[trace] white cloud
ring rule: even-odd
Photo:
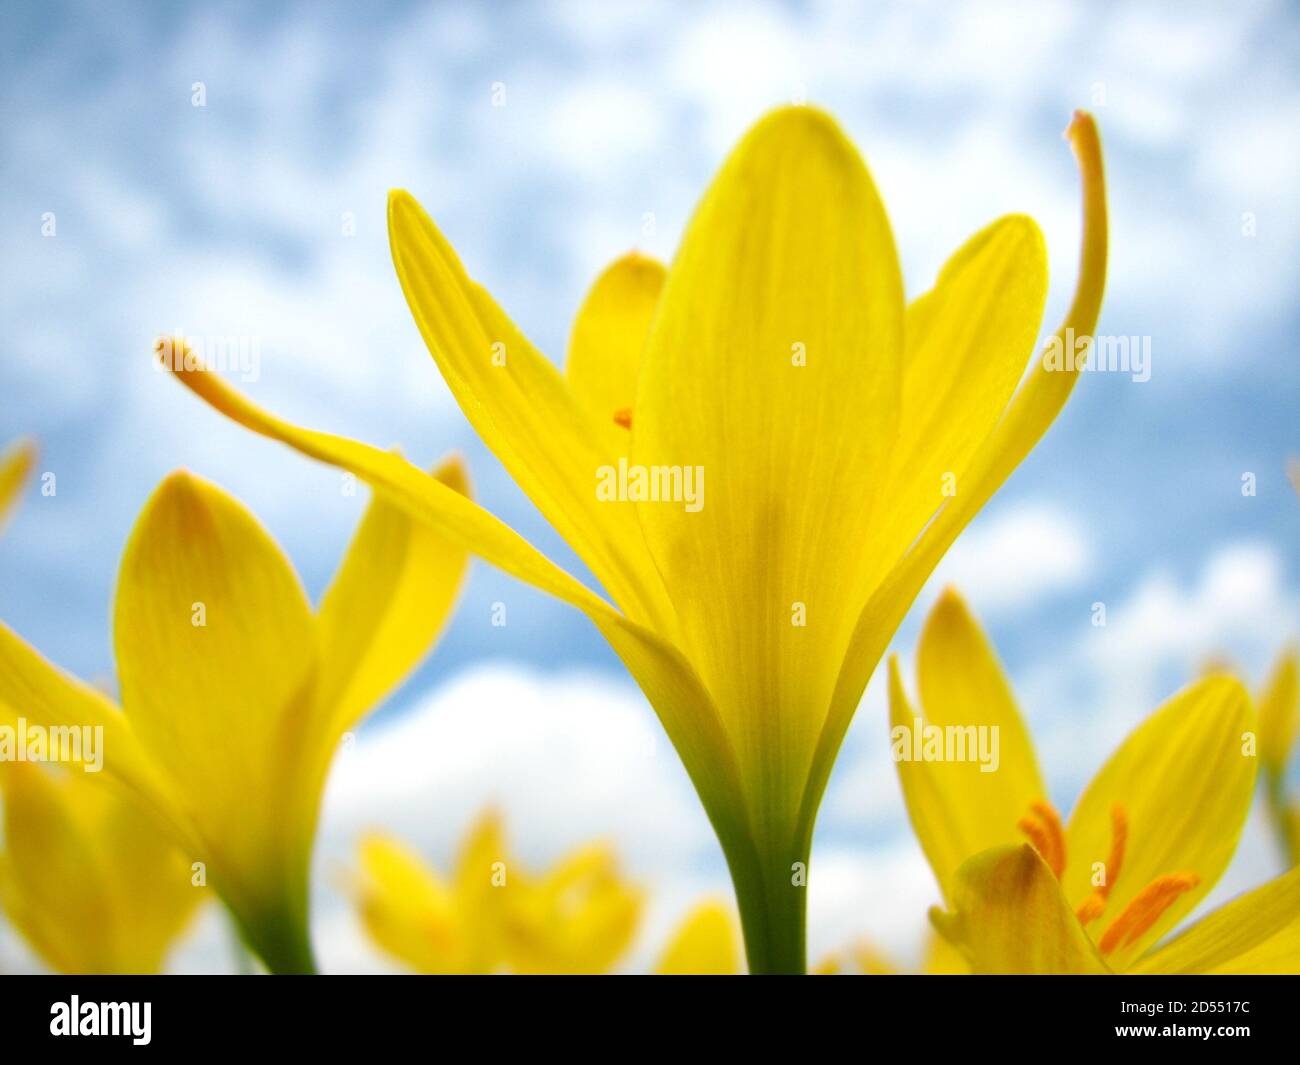
[[[456,677],[397,719],[362,731],[340,751],[326,799],[317,864],[322,960],[328,969],[354,968],[362,962],[364,942],[334,885],[340,870],[352,866],[357,838],[372,828],[394,833],[445,870],[470,822],[490,803],[502,811],[515,852],[528,864],[546,865],[577,844],[604,837],[617,847],[630,876],[646,885],[652,898],[683,899],[683,878],[696,890],[728,891],[719,849],[683,768],[647,703],[631,683],[579,672],[550,677],[512,666],[482,666]]]
[[[936,571],[929,585],[934,591],[952,583],[966,596],[978,614],[989,617],[1030,607],[1056,593],[1075,588],[1090,574],[1093,558],[1090,544],[1082,524],[1075,516],[1049,503],[1029,502],[998,511],[963,534]]]

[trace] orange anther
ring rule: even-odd
[[[1103,882],[1095,888],[1094,892],[1076,909],[1076,917],[1085,925],[1101,916],[1104,911],[1106,902],[1122,868],[1126,847],[1128,826],[1126,814],[1122,805],[1116,802],[1111,809],[1112,842],[1109,856],[1103,868]]]
[[[1028,838],[1058,880],[1064,871],[1066,863],[1066,850],[1064,830],[1059,815],[1048,802],[1037,800],[1030,804],[1030,814],[1020,819],[1016,827]]]
[[[1195,888],[1200,882],[1199,876],[1191,871],[1159,876],[1139,892],[1106,930],[1098,945],[1100,952],[1105,956],[1118,948],[1130,946],[1140,938],[1181,895]]]

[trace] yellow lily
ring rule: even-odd
[[[1286,772],[1300,725],[1300,686],[1298,682],[1298,652],[1293,646],[1280,655],[1258,698],[1260,725],[1260,755],[1264,776],[1264,788],[1268,806],[1288,867],[1300,866],[1300,807],[1288,797],[1286,787]]]
[[[96,689],[55,668],[5,626],[0,625],[0,710],[43,726],[100,727],[104,775],[120,781],[158,817],[229,908],[246,942],[273,971],[309,971],[314,967],[308,929],[308,873],[319,803],[330,764],[340,738],[417,664],[448,617],[466,564],[466,554],[379,497],[372,501],[318,610],[313,611],[293,570],[278,546],[239,501],[192,474],[169,475],[147,503],[127,544],[119,574],[114,615],[114,638],[123,709]],[[437,482],[453,493],[465,490],[463,468],[453,460],[436,471]]]
[[[928,617],[917,650],[921,714],[914,712],[904,691],[896,657],[891,658],[889,684],[894,753],[910,819],[938,882],[948,911],[931,910],[932,921],[977,973],[1240,972],[1300,969],[1300,871],[1293,872],[1229,903],[1162,948],[1150,949],[1206,896],[1232,857],[1249,809],[1256,775],[1256,715],[1241,683],[1226,675],[1207,676],[1168,700],[1127,738],[1085,789],[1066,826],[1049,802],[1025,724],[992,647],[958,595],[948,590]]]
[[[0,455],[0,528],[2,528],[13,506],[35,463],[37,453],[35,443],[28,439],[19,439],[8,446]]]
[[[423,974],[553,973],[557,974],[606,973],[631,942],[641,912],[642,894],[620,878],[614,853],[605,845],[590,845],[574,852],[541,877],[534,876],[509,857],[499,816],[489,811],[473,826],[462,847],[453,877],[446,881],[401,842],[383,835],[369,835],[360,846],[361,871],[355,886],[359,915],[372,940],[388,954]]]
[[[704,196],[670,270],[636,254],[619,260],[597,281],[578,314],[564,375],[536,351],[465,267],[411,195],[397,190],[389,198],[390,239],[397,273],[426,344],[469,421],[611,596],[612,606],[485,511],[381,449],[294,425],[258,408],[168,340],[158,342],[163,361],[192,390],[238,423],[364,478],[453,541],[586,613],[637,679],[682,759],[722,844],[737,893],[751,972],[803,971],[806,876],[813,823],[837,750],[870,675],[915,595],[953,540],[1037,442],[1065,403],[1080,368],[1039,359],[1026,377],[1046,293],[1045,253],[1039,228],[1025,216],[1009,216],[980,231],[949,260],[932,290],[906,306],[890,225],[862,159],[830,117],[810,107],[774,111],[744,138]],[[1103,291],[1107,236],[1100,144],[1093,120],[1080,112],[1067,131],[1083,173],[1084,232],[1078,288],[1054,347],[1093,333]]]
[[[833,953],[822,960],[812,971],[818,975],[841,975],[854,973],[861,975],[896,975],[906,971],[867,939],[860,939],[846,949]],[[969,975],[970,968],[961,954],[942,936],[931,929],[926,941],[920,974],[929,975]]]
[[[698,903],[683,919],[655,964],[654,973],[658,975],[739,975],[743,971],[735,916],[732,908],[720,900],[710,899]]]
[[[4,850],[0,854],[0,903],[13,925],[48,964],[64,974],[154,974],[206,895],[192,884],[191,864],[134,799],[75,770],[47,771],[44,767],[22,762],[0,763],[0,790],[4,791]]]

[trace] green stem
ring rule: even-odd
[[[270,973],[277,975],[315,975],[317,971],[310,935],[305,903],[299,906],[285,905],[274,910],[260,913],[255,920],[245,921],[237,911],[231,910],[244,944],[250,952],[260,959]]]
[[[276,922],[263,932],[254,948],[271,973],[277,975],[316,975],[317,969],[311,943],[304,922]]]
[[[769,847],[764,858],[750,839],[723,841],[740,914],[749,971],[753,975],[803,975],[806,971],[806,912],[807,846]]]

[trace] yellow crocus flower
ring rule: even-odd
[[[43,726],[102,727],[103,769],[151,808],[227,904],[248,946],[278,973],[314,969],[308,927],[309,865],[321,794],[339,739],[420,661],[448,616],[465,568],[467,554],[380,497],[372,501],[319,608],[313,610],[290,563],[256,518],[231,496],[191,473],[169,475],[148,501],[125,548],[116,593],[113,628],[122,710],[97,689],[58,670],[5,626],[0,625],[0,710]],[[462,466],[453,460],[436,471],[436,482],[456,494],[466,489]]]
[[[29,439],[24,438],[11,443],[0,455],[0,528],[1,530],[35,463],[37,453],[35,443]]]
[[[736,918],[732,907],[718,899],[707,899],[697,904],[685,916],[655,964],[654,971],[656,975],[739,975],[743,972]]]
[[[4,850],[0,852],[0,903],[12,924],[51,967],[65,974],[147,974],[159,971],[167,953],[206,895],[192,883],[191,865],[173,842],[131,797],[76,770],[55,770],[23,762],[0,763],[0,790],[4,798]]]
[[[722,845],[737,892],[751,972],[804,971],[805,882],[814,820],[838,748],[870,675],[915,595],[951,543],[1041,437],[1065,403],[1081,368],[1076,345],[1094,331],[1104,284],[1107,232],[1100,143],[1092,118],[1079,112],[1067,132],[1083,174],[1083,237],[1079,282],[1064,324],[1026,376],[1047,292],[1042,235],[1031,218],[1010,215],[981,230],[949,259],[932,290],[906,305],[891,228],[867,168],[831,117],[813,108],[791,106],[764,117],[741,141],[702,200],[669,270],[637,254],[618,261],[598,280],[579,312],[564,373],[533,348],[486,291],[471,279],[453,249],[410,194],[396,190],[389,198],[390,241],[398,276],[424,340],[470,423],[612,598],[612,604],[555,564],[493,516],[382,449],[293,425],[253,405],[171,341],[159,341],[160,358],[191,389],[237,422],[368,480],[449,539],[585,612],[617,652],[651,702],[693,781]]]
[[[1264,778],[1264,788],[1269,810],[1288,866],[1300,866],[1300,808],[1288,796],[1286,786],[1286,771],[1300,726],[1300,696],[1298,651],[1292,646],[1281,653],[1258,698],[1260,725],[1260,755]]]
[[[947,910],[931,910],[932,921],[977,973],[1236,972],[1300,970],[1300,871],[1295,871],[1223,906],[1164,947],[1151,949],[1202,901],[1228,865],[1249,810],[1256,776],[1256,716],[1242,684],[1225,674],[1205,677],[1168,700],[1126,739],[1085,789],[1066,825],[1049,802],[1028,733],[993,649],[959,596],[950,590],[942,596],[924,625],[917,656],[920,714],[911,708],[894,657],[889,679],[893,750],[911,822],[938,881]]]
[[[632,941],[642,906],[642,892],[622,880],[613,851],[601,844],[582,847],[537,877],[508,855],[499,815],[488,811],[471,830],[462,846],[452,878],[444,879],[403,843],[382,834],[363,839],[355,891],[360,919],[374,942],[386,953],[422,974],[484,974],[499,973],[603,974],[611,969]]]

